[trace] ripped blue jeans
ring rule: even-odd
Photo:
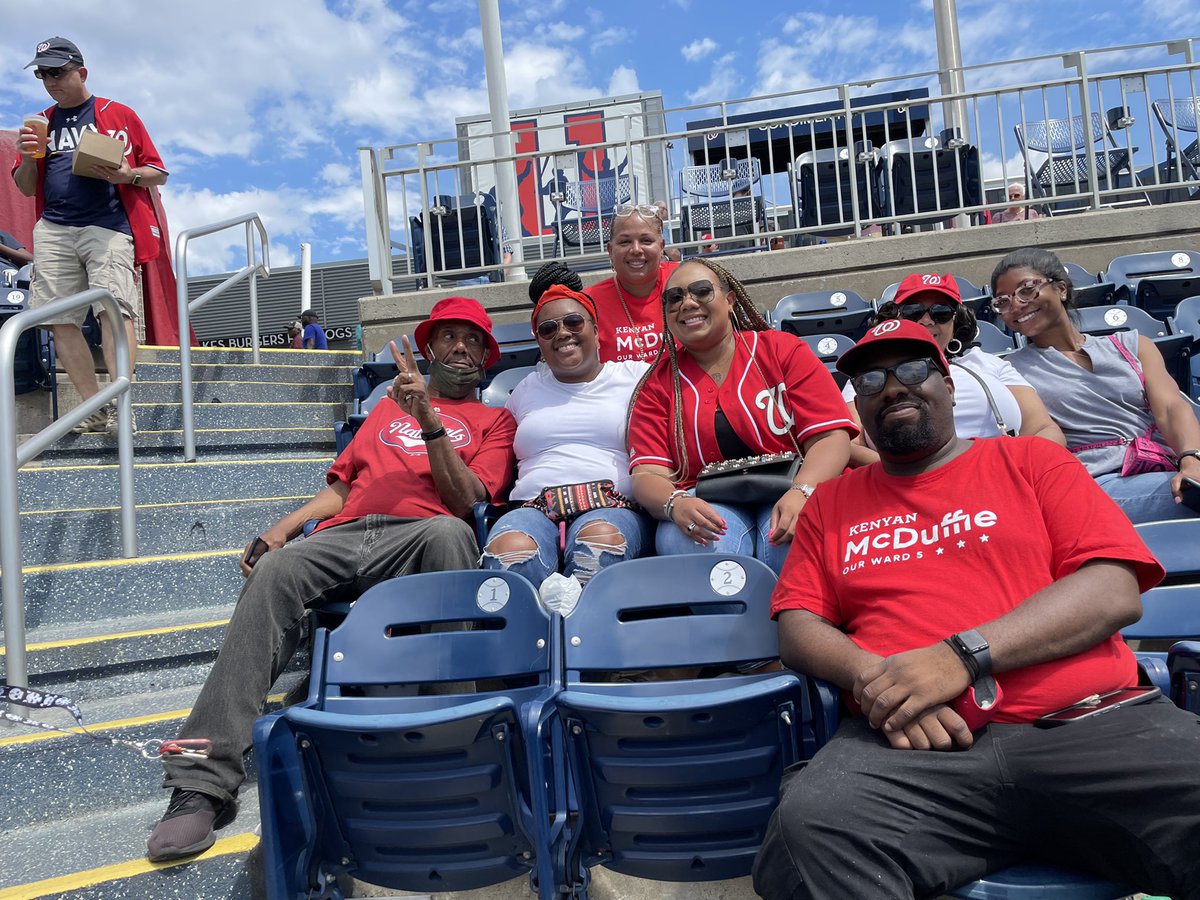
[[[567,527],[565,548],[560,558],[560,541],[559,526],[538,510],[530,507],[519,507],[504,514],[491,529],[482,561],[482,568],[496,570],[505,569],[521,575],[538,587],[552,573],[560,571],[567,576],[574,576],[585,585],[598,570],[623,560],[636,558],[652,546],[653,522],[645,513],[624,509],[603,509],[590,511],[575,518]],[[496,555],[490,548],[497,537],[511,531],[526,534],[536,545],[536,549],[506,551]],[[620,532],[620,538],[603,542],[580,539],[580,532],[591,523],[606,522]]]

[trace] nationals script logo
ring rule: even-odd
[[[403,416],[386,423],[380,430],[379,437],[382,443],[399,448],[410,455],[427,455],[427,447],[421,436],[421,428],[412,416]],[[438,410],[441,420],[454,449],[459,450],[471,444],[471,432],[461,420]]]

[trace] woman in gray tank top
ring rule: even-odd
[[[1067,445],[1133,522],[1192,517],[1196,514],[1180,501],[1184,475],[1200,481],[1200,420],[1167,371],[1161,355],[1150,340],[1132,331],[1101,337],[1081,334],[1073,320],[1073,286],[1065,267],[1052,252],[1027,247],[1009,254],[997,266],[990,279],[994,306],[1009,328],[1025,336],[1029,344],[1006,358],[1034,387],[1067,438]],[[1148,436],[1178,460],[1178,470],[1152,471],[1123,477],[1122,466],[1131,440]]]

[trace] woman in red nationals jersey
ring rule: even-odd
[[[778,572],[782,567],[798,515],[817,484],[840,474],[848,463],[850,440],[857,430],[832,378],[803,341],[793,335],[772,331],[735,277],[709,259],[687,261],[671,274],[662,296],[665,321],[669,335],[655,365],[635,391],[630,414],[630,460],[635,497],[660,522],[656,538],[657,553],[728,552],[757,556]],[[790,490],[765,504],[712,504],[693,496],[697,473],[708,463],[768,453],[800,450],[805,458]]]
[[[663,222],[654,206],[620,204],[615,208],[610,238],[607,248],[615,275],[590,287],[587,292],[596,302],[599,314],[601,361],[654,361],[662,345],[663,328],[661,296],[665,281],[678,264],[664,258]]]

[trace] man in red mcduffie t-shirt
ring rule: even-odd
[[[1042,437],[959,440],[952,421],[953,385],[945,358],[924,327],[897,319],[876,325],[837,365],[855,384],[857,409],[882,460],[818,486],[797,522],[793,546],[772,599],[784,664],[842,687],[854,712],[802,771],[789,777],[755,865],[755,889],[766,900],[843,897],[930,898],[1014,863],[1045,859],[1149,892],[1181,898],[1200,898],[1200,729],[1197,718],[1160,697],[1051,729],[1034,725],[1036,719],[1087,697],[1137,685],[1137,663],[1117,632],[1141,616],[1140,594],[1161,580],[1163,571],[1119,510],[1070,454]]]
[[[415,328],[415,342],[431,365],[427,386],[406,339],[404,356],[392,345],[399,372],[386,398],[379,402],[327,474],[328,487],[250,542],[241,566],[247,580],[227,629],[223,648],[179,737],[212,739],[213,750],[207,759],[166,760],[165,786],[174,789],[168,809],[148,841],[148,857],[155,862],[193,856],[214,844],[213,832],[236,817],[236,793],[245,777],[243,754],[251,748],[252,729],[270,687],[289,661],[300,622],[308,610],[354,599],[376,583],[406,574],[477,568],[479,553],[472,528],[465,520],[475,503],[504,494],[513,476],[515,421],[507,410],[486,407],[474,397],[477,384],[501,355],[487,314],[476,300],[454,296],[436,303],[429,318]],[[311,518],[321,524],[302,543],[287,545]]]

